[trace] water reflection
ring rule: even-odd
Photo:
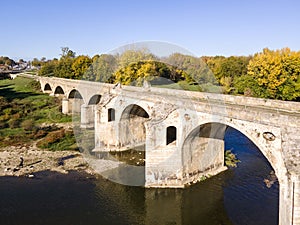
[[[278,224],[278,194],[279,186],[277,181],[269,189],[263,182],[272,169],[266,160],[251,142],[235,130],[228,130],[226,137],[226,149],[231,149],[241,161],[236,168],[230,169],[201,183],[196,184],[185,189],[145,189],[141,187],[133,187],[121,185],[102,178],[94,180],[87,178],[85,174],[73,173],[66,175],[50,172],[37,173],[34,179],[6,177],[0,177],[0,224],[11,225],[26,225],[39,224],[48,225],[52,224],[63,225],[69,224],[76,225],[84,224],[93,225],[119,224],[123,225],[140,224],[150,225],[154,224],[219,225],[228,225],[232,224],[243,225],[259,224],[264,225]],[[119,175],[124,176],[121,169]]]

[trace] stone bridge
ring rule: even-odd
[[[140,148],[146,150],[145,163],[145,187],[182,187],[186,184],[197,181],[204,176],[217,174],[225,169],[224,164],[224,134],[227,127],[235,128],[251,140],[260,150],[272,166],[279,181],[279,224],[286,225],[300,225],[300,103],[279,101],[245,97],[167,89],[150,87],[147,83],[142,87],[123,86],[84,81],[45,77],[39,77],[43,92],[62,98],[62,113],[76,112],[81,114],[81,126],[95,129],[95,151],[121,151],[132,148]]]

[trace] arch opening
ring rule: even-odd
[[[95,105],[99,103],[101,99],[101,95],[95,95],[91,97],[88,103],[88,105]]]
[[[273,224],[278,224],[279,200],[279,191],[280,185],[275,172],[271,161],[265,155],[266,150],[257,145],[247,134],[245,130],[239,130],[235,127],[226,124],[218,123],[209,123],[200,125],[191,131],[185,140],[182,148],[183,176],[187,182],[203,176],[211,175],[225,164],[225,151],[230,150],[240,161],[236,167],[229,167],[227,171],[217,176],[221,179],[225,187],[225,198],[231,199],[226,207],[232,214],[233,222],[238,223],[236,216],[241,214],[246,211],[235,206],[240,205],[245,205],[249,214],[249,221],[259,219],[256,211],[263,211],[267,213],[260,218],[263,222],[265,216],[272,218]],[[265,210],[265,205],[268,205],[268,210]]]
[[[72,109],[72,113],[75,114],[80,114],[81,112],[81,107],[84,103],[83,98],[79,91],[75,89],[74,89],[69,93],[68,97],[69,101],[69,109]],[[73,116],[73,120],[74,122],[74,118]]]
[[[52,90],[49,84],[47,82],[44,87],[44,91],[52,91]]]
[[[54,94],[58,94],[61,95],[65,94],[65,93],[61,86],[57,86],[55,89]]]
[[[127,106],[122,113],[121,116],[119,124],[119,133],[120,145],[123,146],[129,146],[136,149],[140,149],[144,150],[145,146],[146,136],[146,129],[144,123],[148,120],[149,116],[145,109],[144,110],[141,106],[134,104]]]
[[[73,89],[69,94],[68,98],[71,99],[69,98],[83,99],[79,91],[75,89]]]
[[[168,145],[172,143],[176,143],[177,137],[177,128],[174,126],[169,126],[168,128],[167,126],[166,133],[166,145]]]

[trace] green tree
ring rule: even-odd
[[[114,74],[117,68],[117,62],[116,58],[112,55],[108,54],[101,54],[100,56],[98,55],[94,56],[92,65],[90,66],[88,70],[84,75],[84,79],[94,81],[104,82],[109,83],[113,83],[114,81]]]
[[[55,76],[64,78],[68,78],[72,79],[75,77],[73,72],[72,65],[74,61],[75,56],[75,52],[74,52],[67,47],[62,47],[61,50],[62,51],[60,59],[55,67],[54,72]]]
[[[55,74],[55,70],[58,63],[58,60],[52,59],[54,60],[49,60],[43,64],[43,65],[39,71],[38,72],[39,75],[42,76],[54,76]]]
[[[186,77],[185,78],[187,82],[192,83],[204,84],[209,83],[215,84],[216,82],[213,75],[210,70],[209,68],[204,61],[200,58],[195,57],[178,53],[174,53],[164,60],[167,63],[176,67],[180,70],[184,71],[186,73]]]
[[[251,57],[239,56],[229,56],[231,57],[215,56],[217,57],[212,57],[208,59],[207,60],[208,65],[211,70],[218,81],[223,88],[224,93],[229,93],[233,92],[235,88],[234,85],[236,79],[247,74],[247,67],[249,63],[249,61]]]

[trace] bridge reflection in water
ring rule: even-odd
[[[266,159],[253,143],[242,134],[234,129],[230,128],[226,131],[225,141],[226,149],[231,149],[235,153],[241,161],[236,168],[232,168],[218,175],[184,189],[145,189],[137,187],[130,187],[111,183],[106,185],[107,190],[103,190],[103,183],[99,183],[97,191],[105,192],[113,186],[113,196],[119,200],[112,200],[118,206],[120,210],[125,212],[131,219],[130,223],[135,224],[207,224],[211,225],[224,224],[224,225],[237,224],[269,225],[278,223],[279,184],[276,180],[269,189],[264,182],[264,179],[269,177],[272,168]],[[116,174],[122,175],[122,167],[118,167],[118,172],[114,171],[110,171],[112,176]],[[123,175],[123,179],[134,179],[130,178]]]
[[[276,181],[269,189],[263,182],[272,169],[260,152],[247,138],[234,130],[227,130],[225,139],[226,149],[232,149],[241,161],[236,168],[230,169],[203,182],[191,186],[185,189],[150,189],[121,185],[102,178],[95,180],[86,179],[86,175],[44,173],[36,174],[36,179],[32,179],[5,177],[0,177],[0,191],[1,195],[0,208],[0,224],[24,224],[62,225],[69,224],[78,225],[82,224],[97,225],[109,225],[113,224],[132,225],[174,224],[191,225],[207,224],[212,225],[246,225],[272,225],[278,223],[278,196],[279,186]]]

